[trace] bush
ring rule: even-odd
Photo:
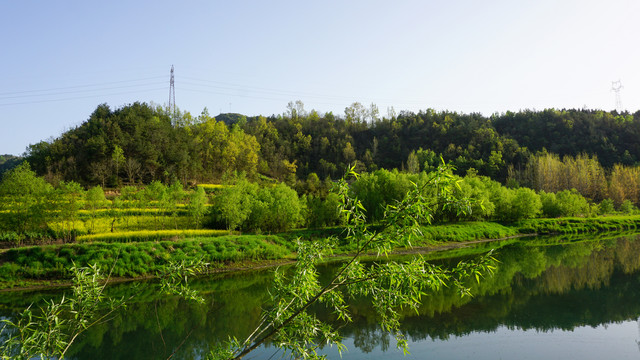
[[[631,201],[627,199],[621,203],[620,208],[619,206],[619,211],[624,214],[633,214],[638,212],[638,208],[634,206],[632,202]]]
[[[305,218],[307,227],[314,228],[318,228],[330,226],[341,225],[341,220],[339,206],[339,195],[330,192],[324,200],[319,197],[315,197],[311,194],[305,198],[306,206],[306,213]]]
[[[598,213],[601,215],[609,214],[613,214],[615,212],[614,203],[611,199],[607,198],[607,199],[602,200],[600,204],[599,203]]]
[[[258,185],[250,182],[245,179],[241,179],[233,186],[224,188],[219,195],[214,197],[213,204],[212,215],[216,217],[215,222],[224,223],[227,229],[232,231],[241,227],[249,218],[254,207],[254,203],[258,193],[259,189]]]
[[[508,189],[498,184],[493,184],[491,190],[491,200],[496,206],[495,217],[500,220],[509,221],[514,221],[536,217],[542,210],[542,204],[539,195],[529,188]]]
[[[516,220],[534,218],[541,212],[542,206],[539,195],[533,190],[528,188],[519,188],[515,190],[515,194],[512,200],[511,208],[512,212],[512,220]]]
[[[491,200],[491,194],[486,184],[491,181],[488,177],[466,176],[460,184],[460,188],[457,195],[462,198],[468,198],[471,202],[471,209],[470,213],[463,217],[463,219],[473,220],[490,219],[494,214],[496,209],[495,205]],[[461,217],[456,214],[452,214],[452,217],[460,219]]]
[[[268,192],[270,196],[266,197],[272,200],[272,202],[265,204],[266,213],[261,216],[261,222],[259,228],[263,230],[278,232],[283,232],[296,227],[302,222],[302,208],[296,191],[290,188],[283,183],[281,183],[272,188],[263,188],[260,192]]]
[[[571,190],[565,190],[557,193],[556,196],[558,207],[560,211],[560,216],[566,216],[589,215],[589,203],[577,190],[573,189]]]
[[[408,175],[400,173],[396,171],[378,170],[372,173],[364,173],[351,185],[351,189],[353,196],[359,199],[366,210],[367,221],[374,222],[382,218],[387,205],[392,204],[403,199],[411,187],[411,183]]]
[[[561,216],[561,212],[558,206],[557,201],[556,194],[552,192],[548,193],[543,190],[539,194],[542,206],[542,213],[544,217],[548,217],[552,218]]]
[[[224,224],[226,228],[230,230],[241,229],[245,231],[257,231],[282,232],[298,226],[302,221],[302,206],[296,192],[283,183],[270,187],[260,188],[256,183],[251,183],[245,179],[240,179],[235,186],[224,188],[219,195],[213,199],[212,220],[208,224]]]
[[[590,206],[588,201],[579,193],[574,189],[570,190],[564,190],[557,193],[547,193],[541,191],[540,195],[542,206],[543,215],[547,217],[561,217],[587,215],[590,213]]]

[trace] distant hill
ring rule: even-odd
[[[6,172],[17,166],[19,164],[24,160],[22,157],[8,154],[3,154],[5,155],[0,155],[0,178]]]
[[[241,125],[242,127],[247,120],[246,116],[238,113],[221,113],[215,117],[216,121],[221,121],[225,123],[228,127],[231,127],[236,124],[239,123],[240,127]]]

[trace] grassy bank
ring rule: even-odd
[[[96,263],[105,270],[113,268],[113,275],[119,277],[136,277],[153,275],[170,261],[179,261],[185,259],[202,258],[217,268],[231,267],[235,263],[250,261],[275,260],[295,257],[294,240],[298,238],[305,240],[320,239],[332,236],[338,238],[339,246],[336,253],[350,253],[355,245],[345,243],[342,228],[313,229],[298,230],[276,235],[227,235],[217,230],[181,230],[147,231],[79,236],[77,243],[13,248],[0,253],[0,288],[21,287],[68,279],[72,263],[83,266]],[[440,246],[444,244],[467,242],[482,239],[500,239],[519,235],[542,234],[573,234],[612,231],[633,231],[640,228],[640,216],[611,216],[609,217],[587,218],[534,219],[508,224],[485,222],[466,222],[422,227],[423,236],[412,241],[412,245],[419,247]]]
[[[0,288],[19,286],[28,286],[35,283],[68,279],[70,274],[68,270],[74,263],[80,267],[95,263],[105,270],[113,268],[113,277],[135,277],[153,275],[170,261],[201,258],[215,267],[222,267],[232,263],[247,261],[281,259],[289,255],[290,251],[283,245],[283,241],[276,236],[262,235],[250,235],[248,236],[225,236],[185,239],[180,241],[151,241],[131,243],[110,243],[98,242],[94,243],[35,246],[10,249],[0,254]]]
[[[532,219],[520,221],[511,225],[519,234],[565,234],[590,233],[609,231],[623,231],[640,229],[640,216],[636,215],[628,216],[608,216],[593,218],[564,218],[542,219]]]

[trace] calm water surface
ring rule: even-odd
[[[496,257],[500,262],[496,273],[473,289],[476,296],[462,299],[449,290],[431,295],[417,314],[405,314],[402,331],[410,341],[410,354],[405,356],[395,348],[395,340],[378,329],[372,310],[362,301],[353,301],[351,307],[355,321],[340,328],[349,351],[342,355],[347,359],[640,359],[640,239],[637,234],[619,237],[560,237],[532,238],[482,244],[474,248],[428,255],[435,261],[447,264],[496,248]],[[206,295],[206,304],[198,305],[173,297],[159,296],[154,283],[114,285],[109,291],[115,296],[137,295],[125,310],[118,312],[110,322],[91,328],[73,349],[72,359],[166,359],[175,352],[172,359],[200,359],[209,345],[232,336],[240,338],[249,334],[256,325],[262,308],[268,306],[266,290],[272,278],[271,270],[199,279],[193,285]],[[8,316],[29,303],[60,295],[59,291],[22,293],[5,293],[0,296],[0,314]],[[282,354],[268,344],[250,357],[257,359],[279,359]],[[335,348],[324,348],[323,352],[333,359],[341,358]],[[331,317],[318,308],[320,318],[332,321]],[[330,274],[333,267],[327,266],[322,270]]]

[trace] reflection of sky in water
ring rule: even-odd
[[[453,336],[447,340],[423,340],[409,343],[411,354],[404,356],[401,351],[395,349],[394,342],[385,353],[377,346],[371,353],[361,353],[355,347],[352,339],[345,339],[344,343],[351,352],[344,353],[342,358],[347,360],[356,359],[469,359],[477,360],[490,359],[616,359],[640,359],[639,343],[640,339],[638,321],[626,321],[593,327],[579,327],[571,331],[557,330],[546,332],[541,332],[534,330],[514,330],[501,326],[494,332],[474,332],[466,336]],[[330,359],[340,359],[334,348],[325,350]]]

